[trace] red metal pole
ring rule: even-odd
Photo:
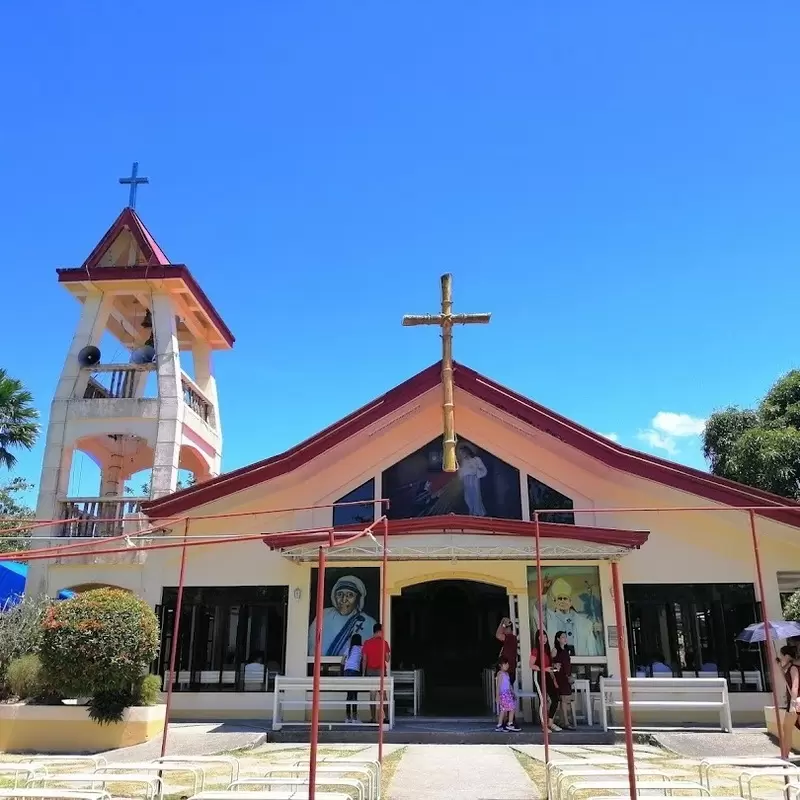
[[[316,607],[315,642],[314,657],[312,707],[309,776],[309,800],[315,800],[316,784],[317,758],[319,732],[319,711],[320,693],[322,632],[324,608],[326,556],[324,547],[320,545],[318,559],[318,573]]]
[[[618,565],[617,561],[612,561],[611,566],[614,600],[615,622],[617,627],[619,664],[625,734],[625,740],[630,792],[631,799],[637,797],[635,765],[630,702],[629,677],[629,665],[627,640],[622,590],[619,575]]]
[[[387,595],[388,588],[387,581],[388,555],[388,520],[384,517],[383,530],[383,548],[381,572],[381,584],[382,588],[380,617],[381,623],[384,627],[383,631],[384,643],[386,635],[386,617]],[[379,723],[378,738],[378,757],[379,763],[383,764],[384,722],[384,701],[386,666],[385,655],[382,655],[381,662],[379,706],[379,712],[378,719]]]
[[[538,511],[534,511],[535,547],[537,582],[538,630],[539,646],[538,659],[541,696],[540,713],[543,732],[544,754],[545,765],[549,764],[549,723],[547,685],[547,675],[544,668],[545,664],[544,622],[542,587],[543,583],[541,563],[540,536],[540,525]],[[549,800],[549,785],[548,787],[548,800]]]
[[[762,621],[765,627],[765,638],[769,668],[770,681],[780,750],[783,758],[788,758],[791,745],[784,750],[784,738],[780,715],[774,665],[776,659],[774,645],[770,634],[769,623],[766,608],[766,597],[764,587],[759,544],[756,527],[755,513],[752,509],[749,513],[752,542],[754,554],[758,588],[761,604],[761,613]]]
[[[175,673],[183,598],[187,555],[186,540],[188,533],[190,520],[186,518],[184,524],[184,539],[181,556],[177,594],[168,672],[169,678],[167,688],[165,711],[165,724],[162,739],[160,755],[164,757],[166,753],[173,688],[176,678]]]

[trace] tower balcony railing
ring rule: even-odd
[[[145,396],[144,389],[150,373],[155,371],[156,364],[106,364],[82,368],[90,374],[82,399],[130,399]]]
[[[148,499],[144,497],[115,497],[92,497],[70,498],[60,502],[60,518],[65,521],[61,523],[59,535],[64,538],[100,538],[117,536],[130,532],[131,522],[136,529],[135,521],[140,517],[141,505]]]
[[[213,404],[208,400],[200,389],[189,376],[182,372],[181,375],[183,396],[185,404],[211,428],[215,430],[214,408]]]

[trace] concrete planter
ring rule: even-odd
[[[774,706],[764,706],[764,713],[765,723],[769,733],[778,740],[778,733],[776,725]],[[796,751],[800,751],[800,731],[795,726],[792,733],[792,749]],[[779,710],[781,723],[782,725],[785,714],[784,708]]]
[[[143,743],[161,734],[165,724],[165,705],[145,707],[133,707],[126,709],[122,721],[106,725],[100,725],[89,718],[88,708],[74,705],[40,706],[18,703],[14,704],[0,704],[0,752],[27,752],[74,754],[98,752]]]

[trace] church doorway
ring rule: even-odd
[[[399,597],[392,597],[391,629],[393,670],[420,669],[424,675],[424,694],[422,700],[422,712],[427,715],[464,717],[489,714],[483,692],[483,669],[495,665],[501,645],[495,637],[500,620],[509,613],[508,595],[504,588],[474,581],[460,580],[437,580],[418,584],[405,588]]]

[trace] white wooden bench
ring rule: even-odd
[[[41,777],[43,788],[52,789],[54,784],[89,784],[88,791],[107,791],[107,785],[116,783],[137,784],[143,786],[146,800],[156,800],[163,796],[163,786],[160,777],[142,773],[118,773],[104,774],[96,772],[92,773],[77,773],[47,774]]]
[[[699,796],[709,796],[710,792],[704,787],[697,783],[686,781],[658,781],[640,780],[637,775],[637,792],[645,791],[652,792],[656,791],[671,794],[675,791],[690,791]],[[630,785],[628,780],[607,780],[593,779],[570,784],[567,791],[567,800],[574,800],[576,794],[580,792],[595,791],[603,792],[610,791],[629,791]]]
[[[379,787],[374,786],[374,772],[368,764],[352,764],[318,763],[316,769],[317,775],[333,775],[356,776],[361,780],[365,787],[366,800],[379,800]],[[296,775],[307,776],[311,773],[307,762],[303,765],[289,766],[275,764],[262,773],[266,776],[292,776]]]
[[[588,766],[563,766],[558,769],[558,774],[550,786],[555,789],[553,797],[557,800],[561,797],[565,783],[575,778],[586,780],[590,777],[595,777],[599,779],[621,779],[628,774],[627,767],[613,767],[609,769],[605,769],[590,765]],[[637,767],[635,771],[636,776],[642,775],[661,778],[665,782],[670,782],[671,776],[662,769],[646,767]]]
[[[46,773],[46,768],[42,763],[34,764],[27,762],[5,762],[0,764],[0,776],[6,775],[14,777],[14,788],[18,787],[20,779],[27,784],[35,781],[42,775]]]
[[[281,789],[293,787],[305,790],[310,784],[310,774],[306,774],[293,777],[268,776],[252,778],[242,778],[228,786],[228,790],[239,790],[241,786],[248,790],[252,787],[261,786],[271,790],[275,788]],[[328,776],[318,771],[315,780],[316,789],[336,789],[336,787],[346,787],[355,790],[356,800],[366,800],[366,788],[364,783],[356,778],[343,777],[339,775],[335,776]]]
[[[739,767],[780,767],[787,766],[787,762],[778,757],[740,757],[734,756],[730,757],[722,756],[716,757],[709,757],[700,761],[699,768],[699,773],[700,783],[710,789],[710,774],[711,770],[716,768]]]
[[[205,791],[192,796],[187,800],[309,800],[309,792],[305,790],[298,790],[288,789],[286,790],[256,791],[241,791],[221,790]],[[337,792],[318,792],[315,795],[316,800],[352,800],[349,794]]]
[[[62,768],[69,765],[83,765],[93,770],[97,767],[107,764],[107,760],[104,756],[97,755],[77,756],[41,755],[39,756],[32,756],[26,759],[30,763],[50,765]]]
[[[121,772],[128,773],[144,773],[149,774],[153,773],[164,781],[162,774],[166,772],[189,774],[193,780],[192,794],[200,792],[204,787],[204,772],[200,767],[188,762],[166,762],[162,763],[144,762],[119,762],[110,764],[97,768],[94,774],[112,774]]]
[[[723,731],[732,732],[732,722],[727,681],[723,678],[629,678],[628,682],[630,693],[630,706],[632,710],[647,709],[675,710],[679,709],[700,710],[712,709],[718,711],[720,719],[720,726]],[[621,709],[623,705],[620,679],[600,677],[601,714],[604,732],[609,728],[609,711],[613,708]]]
[[[753,796],[752,791],[752,785],[755,780],[767,777],[778,777],[791,778],[797,781],[800,777],[800,767],[786,763],[781,767],[758,767],[746,769],[739,774],[738,779],[740,794],[742,798],[746,797],[752,800]]]
[[[395,699],[402,698],[411,698],[412,702],[413,716],[417,717],[421,703],[422,670],[406,670],[400,671],[392,670],[391,675],[394,682],[394,695]]]
[[[346,705],[356,702],[360,706],[373,706],[378,707],[381,701],[379,696],[380,676],[354,676],[352,677],[324,677],[320,679],[320,709],[345,709]],[[310,724],[304,712],[302,720],[285,720],[283,710],[301,709],[306,713],[312,706],[313,679],[308,677],[276,676],[273,705],[272,730],[279,730],[285,725],[306,726]],[[389,712],[388,727],[392,728],[394,724],[394,684],[392,676],[386,676],[384,684],[384,689]],[[375,699],[351,701],[346,700],[347,692],[354,692],[360,695],[367,693],[375,693]],[[338,724],[342,720],[324,722],[326,724]],[[374,723],[358,722],[363,726],[368,726]]]
[[[62,789],[53,787],[49,788],[26,788],[0,789],[0,798],[27,800],[111,800],[111,796],[106,791],[78,791]]]
[[[361,759],[357,757],[347,757],[343,758],[335,757],[320,757],[317,762],[318,769],[322,766],[343,766],[367,769],[372,773],[373,779],[373,790],[375,794],[376,800],[380,800],[380,796],[382,783],[382,768],[380,762],[376,760]],[[308,767],[309,759],[295,761],[295,766],[303,766]]]
[[[203,770],[203,787],[205,782],[205,768],[209,769],[214,765],[219,765],[227,767],[230,771],[230,782],[237,780],[240,774],[240,762],[236,757],[220,755],[210,756],[182,756],[174,755],[172,756],[166,756],[154,759],[151,763],[174,763],[191,764]]]

